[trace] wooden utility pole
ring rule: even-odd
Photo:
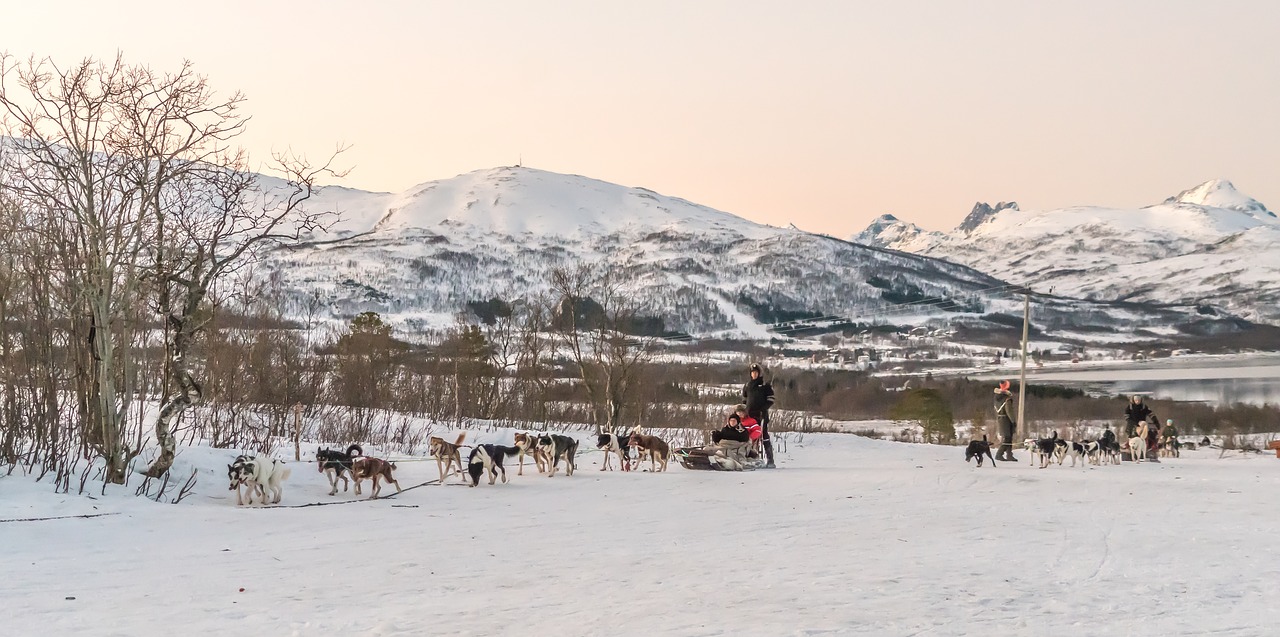
[[[1029,289],[1024,294],[1024,320],[1021,351],[1021,369],[1018,396],[1018,411],[1017,434],[1015,440],[1026,438],[1028,430],[1025,421],[1025,399],[1027,387],[1026,382],[1026,372],[1028,352],[1029,320]]]

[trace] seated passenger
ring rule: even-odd
[[[736,414],[740,420],[742,427],[749,433],[748,440],[753,443],[758,443],[763,435],[763,429],[757,420],[749,416],[745,405],[738,405],[736,409]]]
[[[742,426],[741,417],[735,413],[729,416],[727,425],[720,430],[712,432],[712,440],[715,444],[724,441],[746,442],[750,440],[750,436],[748,430]]]

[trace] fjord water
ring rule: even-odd
[[[1254,405],[1280,405],[1280,355],[1221,358],[1182,357],[1130,364],[1121,367],[1081,370],[1046,371],[1030,375],[1029,382],[1054,384],[1081,388],[1094,394],[1128,394],[1141,393],[1163,399],[1194,401],[1217,405],[1242,403]]]

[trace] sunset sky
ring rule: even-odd
[[[242,142],[259,159],[284,146],[316,157],[349,143],[347,187],[393,191],[480,168],[516,164],[648,188],[764,222],[848,237],[886,211],[936,230],[955,226],[977,201],[1017,200],[1024,209],[1089,204],[1133,207],[1155,203],[1208,179],[1223,177],[1276,211],[1280,202],[1280,1],[887,2],[609,1],[361,2],[169,2],[27,2],[6,6],[0,18],[0,48],[20,58],[50,56],[61,64],[122,51],[129,61],[172,70],[186,57],[222,92],[245,91],[253,121]]]

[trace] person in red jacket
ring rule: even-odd
[[[760,422],[749,415],[746,404],[740,404],[735,409],[735,413],[739,418],[742,426],[748,433],[749,441],[753,443],[758,443],[763,437],[763,428]],[[759,445],[753,444],[754,447]]]

